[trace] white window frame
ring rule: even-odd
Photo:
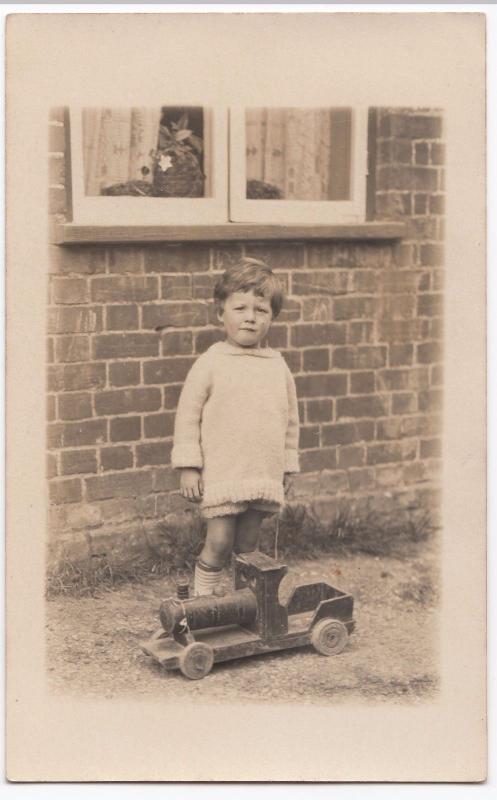
[[[212,196],[202,198],[160,198],[125,196],[86,196],[84,188],[82,117],[83,107],[71,107],[70,112],[71,181],[72,207],[72,222],[79,225],[141,226],[146,225],[193,225],[226,223],[228,219],[228,117],[227,110],[222,108],[205,108],[211,124],[205,127],[210,129],[209,141],[204,143],[211,149]]]
[[[232,223],[289,224],[309,223],[334,224],[364,222],[366,213],[367,143],[368,117],[368,109],[354,107],[352,117],[352,138],[351,179],[352,197],[351,201],[265,200],[246,198],[246,154],[245,107],[230,108],[230,187],[229,218]]]

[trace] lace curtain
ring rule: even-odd
[[[255,179],[277,186],[286,200],[333,200],[350,199],[350,185],[351,109],[246,109],[246,158],[247,180]]]
[[[86,194],[91,196],[100,195],[102,188],[118,183],[136,179],[152,181],[152,164],[148,152],[157,147],[161,110],[145,108],[119,109],[101,109],[84,109],[83,114],[83,152],[85,187]],[[141,171],[144,166],[150,169],[149,174],[144,176]]]

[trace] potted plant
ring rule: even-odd
[[[153,162],[153,195],[159,197],[203,197],[205,177],[202,170],[200,161],[203,148],[203,140],[188,128],[188,116],[185,112],[178,121],[160,125],[158,147],[150,152]]]

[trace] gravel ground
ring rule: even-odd
[[[325,580],[353,594],[355,602],[356,629],[342,654],[331,657],[320,656],[310,647],[251,657],[213,666],[212,672],[200,681],[190,681],[177,672],[168,672],[140,651],[139,642],[149,637],[158,627],[158,611],[161,599],[171,594],[171,583],[161,578],[140,584],[130,583],[94,598],[58,597],[47,602],[47,671],[51,690],[58,694],[112,698],[137,697],[167,697],[171,702],[202,699],[220,701],[259,701],[321,703],[364,699],[384,701],[386,697],[398,702],[422,702],[435,693],[437,688],[436,634],[437,630],[437,553],[434,543],[423,545],[415,555],[404,559],[370,557],[360,555],[291,562],[289,574],[282,584],[282,594],[288,592],[291,584]]]

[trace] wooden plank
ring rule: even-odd
[[[173,243],[197,241],[202,242],[214,241],[289,240],[394,240],[402,238],[407,230],[403,222],[367,222],[358,224],[328,225],[263,225],[240,223],[233,223],[218,225],[179,226],[114,226],[80,225],[69,223],[59,225],[57,243],[65,245],[92,243],[111,244],[168,242]]]

